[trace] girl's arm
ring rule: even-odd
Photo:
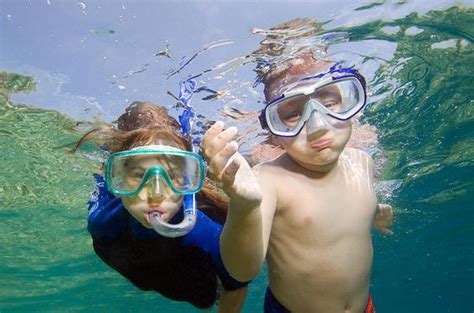
[[[116,238],[126,226],[126,220],[123,213],[125,209],[122,204],[121,199],[117,198],[109,192],[105,184],[104,178],[98,174],[93,174],[96,182],[96,188],[92,194],[89,203],[88,211],[89,211],[87,228],[92,237],[103,237]]]
[[[234,290],[224,290],[221,295],[219,300],[217,313],[237,313],[241,312],[242,307],[247,293],[247,286]]]
[[[219,301],[218,312],[240,312],[240,308],[242,307],[247,291],[247,286],[249,282],[240,282],[231,277],[227,271],[223,263],[220,251],[220,235],[222,231],[222,225],[215,222],[199,210],[197,210],[197,221],[193,230],[182,238],[182,244],[186,246],[196,246],[210,256],[215,267],[220,280],[224,288],[224,290]]]

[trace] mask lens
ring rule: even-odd
[[[199,187],[200,179],[201,176],[200,171],[200,163],[198,159],[191,157],[186,157],[175,155],[171,156],[168,156],[169,160],[168,161],[170,166],[167,170],[167,173],[172,184],[175,189],[182,192],[186,192],[192,190],[194,190]]]
[[[318,88],[312,93],[310,94],[310,98],[315,100],[327,109],[331,113],[339,115],[342,115],[347,113],[354,109],[361,101],[360,88],[358,88],[357,81],[352,79],[332,83]]]
[[[332,83],[316,89],[310,96],[311,99],[315,99],[329,111],[336,114],[344,114],[354,109],[361,101],[360,90],[355,79],[351,79]]]
[[[133,158],[125,156],[117,156],[112,159],[110,163],[109,174],[110,187],[117,191],[122,192],[135,192],[139,187],[144,177],[146,170],[142,168],[136,167],[134,165]]]
[[[273,128],[278,131],[284,131],[282,132],[290,131],[296,128],[300,122],[304,112],[305,105],[309,99],[309,97],[305,95],[299,95],[291,97],[282,100],[274,104],[267,108],[268,114],[270,118],[270,122]]]
[[[354,77],[350,77],[336,81],[330,81],[322,85],[320,80],[313,83],[306,82],[291,89],[286,92],[286,97],[268,106],[266,110],[266,116],[267,122],[273,131],[284,133],[293,133],[302,127],[305,121],[313,110],[318,110],[323,114],[328,114],[340,119],[348,119],[358,112],[364,104],[365,98],[363,88],[359,80]]]
[[[339,84],[334,83],[334,84],[327,85],[317,89],[310,95],[310,98],[315,100],[326,108],[332,112],[336,112],[339,113],[343,111],[342,96],[339,88]]]
[[[202,160],[189,154],[177,154],[162,152],[153,152],[147,151],[142,153],[136,152],[129,154],[111,156],[109,160],[109,185],[115,193],[133,193],[137,191],[153,176],[157,175],[161,176],[171,189],[184,194],[196,192],[199,187],[204,176],[201,172],[202,168],[201,164]]]

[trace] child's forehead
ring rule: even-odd
[[[171,146],[180,149],[179,146],[179,144],[174,140],[163,138],[159,138],[154,143],[154,145],[156,145]]]
[[[151,165],[165,163],[178,163],[182,162],[182,158],[177,157],[173,155],[159,154],[155,155],[138,155],[132,156],[129,160],[130,165],[136,165],[134,166],[145,165]]]
[[[126,150],[130,150],[144,147],[148,147],[151,148],[157,146],[168,146],[181,150],[183,150],[184,146],[183,148],[177,141],[170,138],[148,138],[148,140],[138,141],[136,142]]]
[[[302,78],[307,77],[322,72],[327,71],[333,63],[332,61],[325,59],[320,59],[316,60],[311,58],[296,58],[287,62],[287,64],[282,65],[280,71],[277,65],[274,71],[270,76],[270,79],[266,82],[265,91],[266,100],[269,101],[279,96],[285,87],[296,82]]]

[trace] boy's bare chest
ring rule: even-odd
[[[309,179],[305,177],[288,177],[285,188],[279,188],[278,204],[275,216],[276,222],[281,218],[285,225],[301,232],[321,236],[325,234],[330,237],[362,232],[366,232],[371,226],[377,202],[370,178],[359,174],[355,177],[341,175],[337,178],[329,181]]]

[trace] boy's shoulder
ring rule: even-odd
[[[252,169],[258,180],[261,186],[265,186],[264,189],[270,188],[275,191],[281,186],[281,182],[285,181],[287,177],[292,174],[288,171],[288,166],[283,158],[283,155],[271,160],[260,163],[254,166]]]
[[[357,148],[347,147],[344,150],[343,154],[346,154],[348,157],[363,160],[368,160],[372,161],[372,157],[366,152],[363,150]]]
[[[346,147],[341,155],[342,158],[347,158],[349,162],[353,165],[358,164],[370,171],[372,174],[375,166],[375,165],[374,161],[370,155],[365,151],[360,149],[348,147]]]

